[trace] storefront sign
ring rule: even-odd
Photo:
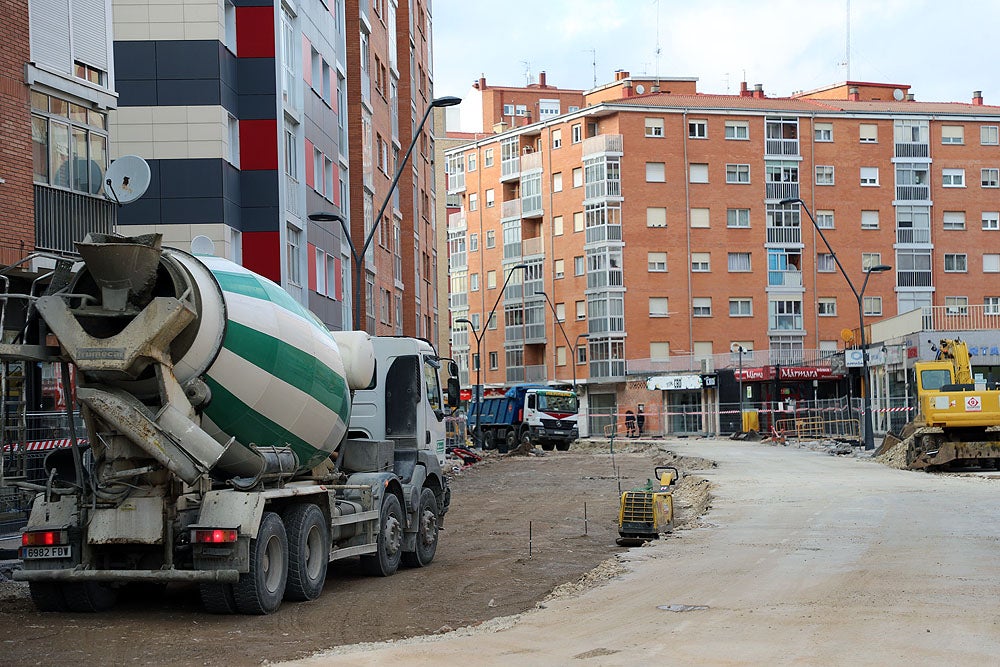
[[[819,379],[838,378],[842,376],[828,367],[789,367],[779,366],[779,380],[790,380],[788,381]],[[734,374],[737,380],[748,381],[766,381],[773,380],[775,376],[775,366],[765,366],[764,367],[748,368],[742,369],[742,376],[739,370]]]
[[[647,388],[651,390],[697,390],[703,387],[702,377],[698,375],[674,375],[670,376],[658,376],[652,377],[647,380]]]
[[[701,377],[704,388],[714,388],[718,386],[718,376],[713,374],[711,375],[702,375]]]

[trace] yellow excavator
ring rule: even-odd
[[[976,382],[972,376],[969,352],[966,343],[958,339],[941,339],[939,343],[935,360],[915,363],[918,412],[914,420],[904,427],[901,436],[906,448],[906,467],[912,469],[937,470],[965,466],[1000,467],[1000,385],[994,380]],[[882,445],[885,450],[894,443],[888,441]]]

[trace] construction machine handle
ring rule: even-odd
[[[658,466],[654,468],[654,474],[656,478],[660,483],[661,489],[673,486],[679,479],[679,470],[673,466]]]

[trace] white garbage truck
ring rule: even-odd
[[[215,613],[268,614],[286,600],[311,600],[321,595],[330,561],[358,556],[369,574],[389,577],[401,565],[424,567],[433,560],[451,493],[442,470],[445,452],[445,412],[458,404],[457,366],[438,356],[429,341],[402,337],[374,337],[358,332],[333,332],[277,285],[228,260],[161,247],[159,234],[130,238],[92,235],[77,246],[82,260],[43,296],[28,295],[23,331],[13,342],[0,345],[0,359],[75,365],[76,393],[86,433],[72,434],[73,447],[50,459],[45,484],[38,484],[20,549],[23,567],[14,578],[28,582],[35,605],[42,611],[92,612],[113,606],[119,587],[135,583],[197,583],[205,610]]]

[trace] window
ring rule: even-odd
[[[710,210],[706,208],[692,208],[690,211],[691,228],[706,228],[710,227]]]
[[[836,269],[836,265],[834,255],[827,253],[822,253],[817,255],[817,272],[834,272]]]
[[[833,142],[833,123],[815,123],[814,128],[814,140],[817,142]]]
[[[752,316],[752,299],[748,298],[729,298],[729,313],[730,317],[748,317]]]
[[[556,259],[554,262],[554,275],[555,279],[560,279],[564,277],[565,272],[564,259]]]
[[[815,181],[817,186],[827,185],[831,186],[834,185],[834,166],[817,165],[815,168]]]
[[[560,192],[563,190],[562,175],[561,171],[553,174],[552,179],[552,189],[554,193]]]
[[[666,208],[658,207],[647,207],[647,227],[666,227]]]
[[[692,272],[710,272],[710,253],[699,253],[691,253],[691,268]]]
[[[750,183],[750,165],[746,164],[726,164],[726,183]]]
[[[469,236],[469,252],[477,252],[479,248],[479,233],[471,233]]]
[[[585,267],[586,265],[584,256],[575,256],[574,259],[574,276],[581,276],[585,274]]]
[[[877,125],[873,124],[859,124],[859,138],[861,143],[877,143],[878,140],[877,135]]]
[[[286,262],[287,260],[287,275],[289,283],[296,285],[301,285],[301,260],[300,256],[301,248],[301,231],[290,226],[287,229]]]
[[[470,291],[474,292],[478,292],[480,288],[479,275],[478,273],[470,274],[470,278],[469,283],[470,287]]]
[[[477,158],[476,153],[470,153],[467,157],[467,171],[472,172],[476,171],[477,167]]]
[[[528,115],[527,110],[527,105],[518,104],[515,108],[515,116],[525,117]]]
[[[983,212],[981,217],[982,227],[983,230],[994,231],[1000,230],[1000,212]]]
[[[576,318],[578,320],[582,320],[586,319],[586,301],[580,300],[575,302]]]
[[[496,234],[495,230],[487,230],[486,235],[486,248],[489,249],[494,248],[496,243]]]
[[[860,172],[860,184],[863,186],[878,186],[879,182],[878,173],[878,168],[874,167],[861,167]]]
[[[664,120],[661,118],[645,118],[645,136],[648,137],[662,138],[664,135]]]
[[[34,91],[31,95],[31,106],[36,113],[32,115],[33,171],[35,182],[71,189],[81,193],[98,194],[103,184],[103,175],[108,165],[108,146],[107,121],[104,113]]]
[[[875,210],[865,210],[861,212],[861,229],[869,230],[878,229],[879,227],[879,211]]]
[[[646,182],[665,182],[665,164],[662,162],[645,162],[646,178]]]
[[[817,304],[817,314],[822,317],[833,317],[837,315],[837,302],[835,297],[819,297]]]
[[[584,214],[581,210],[581,212],[574,212],[573,217],[574,233],[583,232],[585,227],[585,219]]]
[[[942,144],[964,144],[964,126],[944,125],[942,127]]]
[[[315,248],[314,256],[315,258],[315,273],[316,285],[315,289],[316,293],[323,295],[327,295],[327,286],[326,284],[327,272],[325,264],[327,257],[326,253],[321,248]]]
[[[649,297],[649,317],[655,317],[660,318],[669,316],[668,303],[668,297]]]
[[[239,157],[239,121],[233,116],[228,114],[228,136],[227,159],[230,163],[238,168],[240,164]],[[38,179],[36,173],[36,181]]]
[[[486,285],[487,289],[496,289],[497,285],[496,270],[491,270],[487,272]]]
[[[468,197],[468,207],[470,212],[478,210],[478,197],[477,193],[470,193]]]
[[[984,298],[984,314],[991,315],[1000,315],[1000,296],[988,296]]]
[[[1000,254],[983,254],[983,273],[1000,273]]]
[[[495,203],[495,193],[494,189],[487,189],[485,193],[486,204],[486,208],[490,208],[494,207]]]
[[[582,124],[575,124],[571,126],[571,142],[574,144],[580,143],[582,140]]]
[[[730,140],[749,140],[749,123],[746,121],[725,121],[725,139]]]
[[[489,366],[490,370],[498,370],[498,352],[492,350],[489,354]],[[492,328],[495,328],[495,324],[496,318],[493,318],[492,322],[493,326]]]
[[[494,148],[487,148],[484,152],[484,168],[488,168],[494,165]]]
[[[862,254],[862,270],[864,271],[881,264],[881,253],[870,253],[866,252]]]
[[[967,255],[963,253],[944,253],[944,268],[945,272],[954,273],[963,273],[967,272]]]
[[[834,222],[834,212],[831,210],[817,210],[815,216],[818,227],[822,229],[832,229],[835,227]]]
[[[650,354],[650,358],[654,360],[668,360],[670,355],[669,342],[650,342],[649,346]]]
[[[703,163],[693,163],[689,165],[689,181],[692,183],[709,183],[708,174],[708,165]]]
[[[964,211],[945,211],[943,214],[943,229],[948,230],[964,230],[966,227],[966,217]]]
[[[712,317],[712,301],[711,297],[694,297],[692,301],[692,317]]]
[[[572,170],[573,186],[575,188],[582,187],[583,183],[583,171],[582,167],[577,167]]]
[[[950,315],[968,315],[968,297],[960,296],[946,296],[945,299],[946,313]]]
[[[727,227],[732,228],[750,228],[750,209],[744,209],[727,209]]]
[[[552,131],[551,135],[552,137],[552,147],[554,150],[560,148],[562,144],[561,134],[561,130],[557,129]]]
[[[965,173],[964,169],[942,169],[942,187],[965,187]]]
[[[707,138],[707,120],[694,120],[689,122],[689,138],[703,139]]]
[[[983,168],[981,171],[981,184],[983,188],[996,188],[1000,187],[1000,169],[996,168]]]
[[[751,252],[730,252],[728,255],[728,272],[751,272]]]
[[[985,125],[981,127],[981,145],[996,145],[1000,144],[1000,128],[995,125]]]
[[[556,306],[556,313],[555,313],[557,321],[562,322],[566,321],[565,307],[565,303],[557,303]]]
[[[553,219],[553,236],[561,236],[564,234],[563,217],[561,216],[555,216]]]
[[[648,272],[667,272],[667,252],[648,252],[647,254]]]
[[[515,104],[504,104],[503,109],[502,116],[515,116]]]

